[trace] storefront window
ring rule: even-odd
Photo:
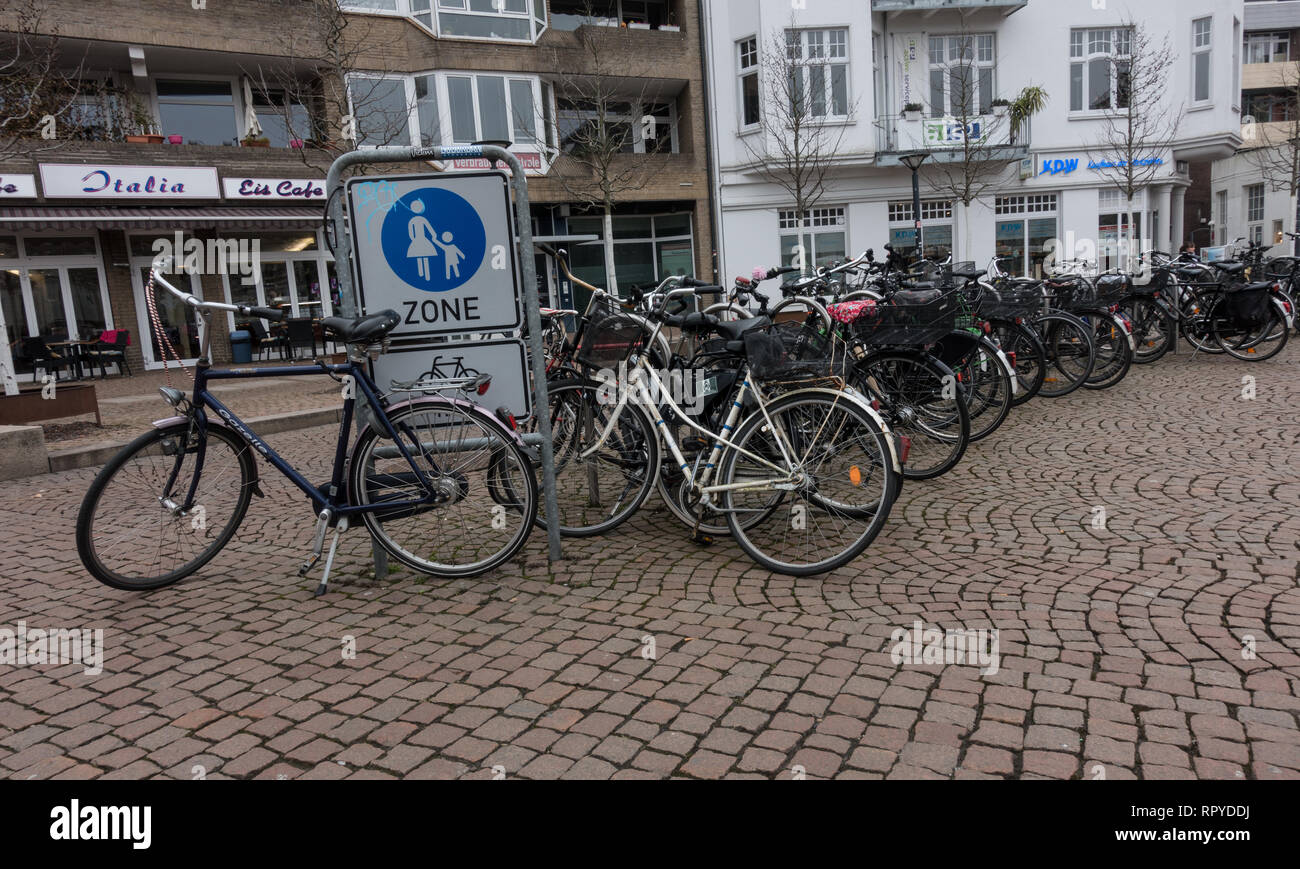
[[[995,197],[994,207],[996,218],[996,255],[1014,257],[1000,266],[1008,273],[1019,276],[1043,277],[1045,259],[1049,251],[1049,242],[1056,237],[1057,193],[1019,194]]]
[[[105,286],[102,278],[95,236],[9,236],[0,236],[0,299],[6,323],[6,338],[17,355],[21,356],[21,338],[38,335],[50,341],[94,339],[103,329],[112,327]],[[25,360],[18,358],[15,363],[22,369]]]
[[[201,350],[198,319],[185,303],[161,287],[155,289],[154,296],[159,319],[175,354],[183,360],[197,358]],[[150,361],[159,362],[171,358],[170,352],[165,352],[164,343],[148,319],[147,308],[142,297],[144,287],[148,284],[150,265],[139,265],[137,260],[137,272],[140,281],[141,293],[137,295],[137,304],[141,316],[143,333],[150,336],[149,347],[153,357]],[[168,280],[179,289],[193,293],[201,298],[202,292],[197,276],[191,276],[189,287],[185,283],[185,279],[177,274],[168,275]]]
[[[846,246],[846,228],[845,209],[841,207],[818,207],[803,216],[802,227],[794,210],[778,210],[778,228],[782,231],[780,236],[781,262],[783,266],[802,264],[806,274],[816,267],[826,265],[845,258]],[[787,277],[787,281],[798,279],[797,273]]]
[[[952,202],[948,200],[921,200],[921,213],[923,249],[923,258],[940,261],[945,260],[951,255],[953,234],[952,215]],[[888,203],[889,239],[896,253],[904,257],[907,262],[915,261],[916,236],[914,224],[912,204],[911,200],[896,200]]]
[[[651,287],[669,275],[695,276],[690,216],[686,212],[667,215],[615,215],[612,220],[618,283],[620,287]],[[571,265],[577,277],[602,288],[607,283],[603,242],[592,241],[571,245],[569,249]],[[594,235],[603,238],[603,218],[596,216],[570,217],[567,222],[567,232],[577,235]],[[576,289],[578,308],[585,306],[588,296],[580,289]]]

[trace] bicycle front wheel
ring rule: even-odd
[[[394,441],[381,430],[367,428],[358,440],[349,467],[349,501],[355,505],[395,504],[360,514],[370,532],[391,555],[416,570],[439,577],[469,577],[479,575],[512,558],[528,539],[537,513],[537,485],[530,461],[510,434],[488,412],[476,406],[428,398],[394,410],[388,417],[399,439]]]
[[[719,486],[742,486],[718,493],[733,537],[752,559],[773,572],[799,576],[814,575],[838,568],[859,555],[879,533],[887,518],[901,479],[890,458],[889,434],[871,415],[845,396],[794,392],[769,403],[766,413],[754,413],[738,426],[734,442],[721,459]],[[769,467],[755,456],[794,474],[792,483],[785,480],[787,474]],[[787,496],[773,509],[774,498],[781,493]],[[759,515],[762,521],[748,521]]]
[[[884,351],[867,356],[855,365],[853,377],[854,386],[866,394],[880,397],[882,408],[892,430],[910,438],[910,452],[902,474],[907,479],[932,479],[945,473],[957,465],[966,450],[970,435],[970,421],[966,403],[961,396],[956,376],[949,368],[928,355],[899,351]]]
[[[1034,325],[1042,336],[1046,359],[1046,374],[1038,395],[1051,398],[1063,397],[1080,388],[1091,374],[1096,361],[1091,330],[1077,318],[1065,313],[1057,312],[1038,318]]]
[[[213,558],[231,539],[243,518],[256,485],[256,467],[248,446],[222,426],[208,426],[206,437],[200,437],[186,421],[145,433],[120,451],[98,474],[84,497],[76,522],[76,543],[81,561],[94,578],[112,587],[125,590],[149,590],[169,585],[193,573]],[[192,489],[194,493],[191,508],[182,511]]]

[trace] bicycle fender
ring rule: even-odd
[[[1295,315],[1293,311],[1288,311],[1286,306],[1281,299],[1272,296],[1271,300],[1273,304],[1278,310],[1283,317],[1286,323],[1288,329],[1294,328],[1295,322]]]
[[[1000,347],[994,346],[995,352],[1002,367],[1007,373],[1010,379],[1011,390],[1013,395],[1019,393],[1019,379],[1016,374],[1007,357]]]
[[[496,414],[489,409],[466,399],[428,396],[389,405],[386,409],[386,413],[391,417],[397,411],[413,404],[429,402],[441,402],[463,408],[477,408],[483,411],[495,426],[517,444],[527,454],[532,455],[532,449],[526,446],[520,433],[514,430],[497,418]],[[353,445],[354,449],[365,430],[368,426],[359,431]]]
[[[791,395],[799,395],[815,393],[830,397],[846,398],[851,401],[873,419],[887,436],[885,440],[889,447],[891,460],[895,471],[902,474],[902,465],[894,438],[892,430],[879,413],[875,410],[861,393],[849,386],[841,390],[837,390],[821,387],[811,387],[793,390],[781,394],[782,398]]]

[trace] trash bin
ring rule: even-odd
[[[232,362],[237,363],[248,363],[252,361],[251,340],[251,333],[246,330],[236,330],[229,333],[229,337],[232,353]]]

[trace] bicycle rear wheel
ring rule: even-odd
[[[1093,370],[1085,381],[1084,388],[1095,390],[1108,388],[1117,384],[1126,376],[1132,365],[1133,349],[1129,342],[1129,335],[1120,322],[1109,311],[1086,311],[1079,316],[1091,327],[1096,359]]]
[[[1057,312],[1040,317],[1035,322],[1035,327],[1043,338],[1043,343],[1046,354],[1046,375],[1039,394],[1045,397],[1055,398],[1067,395],[1081,387],[1092,372],[1095,362],[1095,354],[1090,331],[1080,320],[1068,314]]]
[[[957,465],[965,452],[970,436],[970,418],[955,375],[947,366],[924,354],[899,351],[882,351],[868,356],[855,365],[852,380],[854,386],[866,394],[879,397],[884,415],[892,430],[910,439],[910,451],[902,472],[905,479],[930,479],[942,475]]]
[[[1217,344],[1231,357],[1245,361],[1262,361],[1273,357],[1284,348],[1288,340],[1289,332],[1284,314],[1270,300],[1264,320],[1256,326],[1240,326],[1224,313],[1227,303],[1221,296],[1209,317],[1212,335]]]
[[[719,471],[719,485],[742,485],[746,487],[718,493],[732,534],[742,549],[761,566],[778,573],[801,576],[823,573],[848,563],[867,547],[883,527],[897,491],[900,474],[893,468],[886,432],[869,413],[844,396],[794,392],[769,403],[766,414],[754,413],[739,425],[734,441],[736,446],[786,469],[785,451],[790,451],[799,479],[789,490],[776,488],[779,483],[759,484],[763,480],[774,481],[781,475],[733,447],[724,452]],[[773,510],[773,496],[780,491],[787,496]],[[747,520],[763,513],[762,521],[752,523]]]
[[[592,379],[562,381],[548,385],[560,533],[566,536],[583,537],[604,533],[620,525],[641,507],[654,486],[659,464],[659,443],[651,420],[640,406],[629,402],[622,410],[617,424],[604,444],[590,458],[581,456],[601,437],[615,408],[615,388]],[[539,515],[538,524],[544,524],[544,515]]]
[[[1133,324],[1133,333],[1135,341],[1135,349],[1132,362],[1140,365],[1154,362],[1163,357],[1173,345],[1174,335],[1174,323],[1156,302],[1148,298],[1135,296],[1128,298],[1123,307]]]
[[[439,577],[471,577],[485,572],[512,558],[528,539],[537,513],[537,485],[531,463],[514,439],[491,414],[475,405],[427,398],[396,409],[388,416],[400,440],[394,442],[383,432],[369,427],[362,433],[349,461],[349,503],[363,505],[417,501],[424,503],[365,512],[360,515],[373,536],[394,557],[416,570]],[[415,467],[402,454],[399,444],[413,458]]]
[[[1040,338],[1034,330],[1020,322],[1004,320],[989,320],[997,345],[1010,357],[1014,353],[1014,367],[1019,388],[1010,400],[1013,407],[1023,404],[1039,393],[1046,375],[1045,360],[1046,354]]]
[[[228,543],[241,522],[257,484],[256,466],[248,446],[226,428],[210,425],[205,439],[190,431],[189,421],[145,433],[120,451],[96,476],[83,500],[76,521],[76,545],[83,564],[96,579],[112,587],[127,590],[146,590],[167,586],[197,571]],[[180,511],[194,486],[193,508]],[[202,469],[197,469],[202,449]]]

